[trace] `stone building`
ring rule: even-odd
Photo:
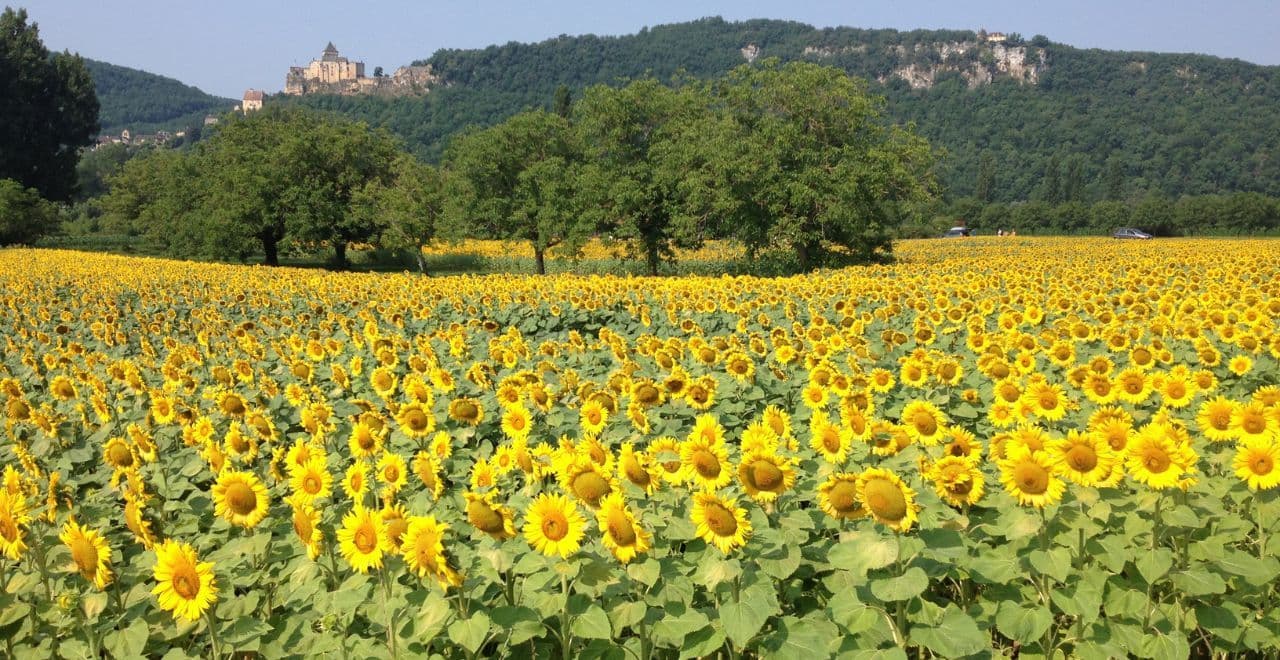
[[[360,80],[365,78],[364,62],[353,62],[341,55],[331,41],[324,50],[320,59],[312,60],[307,67],[291,67],[286,77],[285,94],[297,95],[305,94],[313,86],[327,86],[351,83],[358,85]]]
[[[244,114],[261,109],[264,98],[264,92],[259,90],[249,89],[244,94],[241,108]]]
[[[320,59],[314,60],[306,67],[290,67],[286,77],[284,93],[289,95],[322,94],[350,95],[355,94],[374,94],[392,96],[423,94],[440,81],[429,66],[401,66],[390,76],[366,76],[364,62],[352,62],[340,54],[330,41]]]

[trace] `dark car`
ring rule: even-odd
[[[1112,237],[1118,239],[1140,239],[1144,240],[1153,238],[1151,235],[1138,229],[1126,227],[1124,228],[1119,228],[1113,232]]]
[[[967,237],[971,235],[970,230],[964,227],[953,227],[944,234],[943,233],[942,238],[952,238]]]

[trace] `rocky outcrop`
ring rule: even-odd
[[[927,44],[917,44],[911,49],[901,45],[893,46],[891,50],[899,59],[916,60],[899,66],[877,79],[883,83],[892,78],[899,78],[915,89],[931,88],[941,74],[949,72],[958,73],[971,89],[994,82],[996,78],[1008,78],[1024,84],[1038,85],[1041,73],[1046,65],[1046,57],[1043,49],[1024,46],[1012,46],[999,42],[962,41]]]

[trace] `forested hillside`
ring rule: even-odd
[[[872,90],[887,97],[889,115],[901,122],[915,122],[920,133],[947,152],[939,173],[948,197],[974,196],[987,202],[1038,199],[1053,202],[1131,199],[1150,193],[1172,196],[1249,190],[1280,196],[1280,69],[1207,56],[1076,49],[1039,36],[1026,40],[1014,34],[997,43],[970,31],[911,31],[817,28],[794,22],[763,20],[732,22],[711,18],[687,23],[653,27],[624,37],[563,36],[535,44],[511,43],[479,50],[439,50],[427,60],[443,78],[446,84],[422,98],[305,97],[298,102],[352,116],[395,132],[421,157],[437,160],[449,136],[470,125],[490,125],[524,108],[549,106],[556,87],[565,83],[577,92],[589,85],[651,74],[664,80],[680,72],[699,77],[716,76],[749,59],[775,57],[831,64],[872,81]]]
[[[219,114],[230,110],[238,102],[211,95],[173,79],[131,68],[86,59],[86,64],[94,81],[97,97],[101,107],[100,113],[101,133],[115,134],[126,128],[136,133],[145,133],[163,129],[181,129],[191,125],[199,125],[207,114]]]

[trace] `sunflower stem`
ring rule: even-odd
[[[45,594],[45,602],[53,602],[52,594],[47,571],[45,552],[42,544],[33,541],[33,552],[40,575]]]
[[[1258,529],[1259,536],[1258,543],[1258,556],[1260,560],[1265,558],[1266,554],[1267,531],[1265,526],[1265,522],[1262,503],[1259,492],[1255,491],[1253,497],[1253,501]]]
[[[391,603],[391,583],[389,567],[385,566],[381,572],[383,592],[384,607],[387,619],[386,623],[388,648],[393,659],[398,658],[398,653],[394,626],[395,618],[395,613],[392,608]]]
[[[650,660],[652,653],[652,643],[649,637],[645,618],[642,618],[640,622],[640,633],[641,655],[641,660]]]
[[[1153,552],[1156,549],[1160,532],[1161,516],[1161,506],[1163,497],[1158,494],[1155,502],[1152,521],[1153,525],[1150,547]]]
[[[569,617],[569,600],[570,596],[569,583],[569,579],[567,573],[561,573],[562,591],[565,601],[561,615],[561,648],[563,660],[568,660],[572,659]]]
[[[204,615],[207,628],[210,634],[213,656],[216,660],[220,660],[222,657],[220,642],[216,632],[216,628],[211,609],[205,611]]]

